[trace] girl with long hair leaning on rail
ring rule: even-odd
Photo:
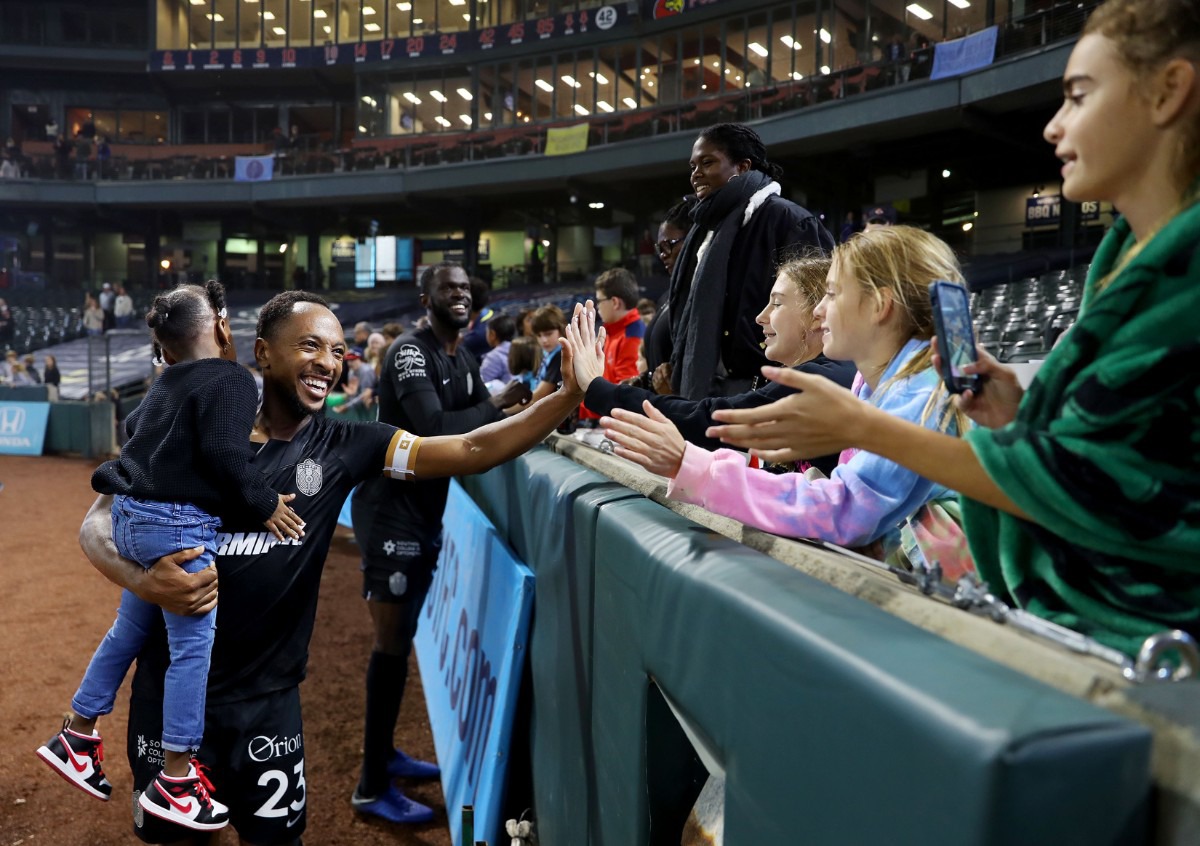
[[[945,488],[880,456],[861,451],[844,452],[830,477],[809,479],[799,474],[778,475],[748,467],[743,454],[728,450],[710,452],[685,443],[674,424],[647,401],[644,416],[620,408],[600,422],[617,446],[616,452],[671,480],[668,497],[689,502],[755,527],[784,536],[816,538],[847,546],[863,546],[880,540],[886,555],[899,543],[899,525],[929,500],[947,495]],[[934,279],[962,280],[958,263],[949,247],[938,238],[913,227],[897,226],[856,235],[834,250],[825,296],[814,311],[823,328],[825,356],[852,361],[858,370],[852,393],[820,377],[807,377],[828,384],[832,392],[848,394],[854,402],[935,432],[962,432],[968,421],[952,407],[931,361],[932,315],[926,289]]]
[[[1043,133],[1062,162],[1063,194],[1072,201],[1109,201],[1122,213],[1093,258],[1079,319],[1049,355],[1027,392],[1020,389],[1013,372],[982,352],[977,371],[986,381],[980,395],[964,394],[958,406],[981,425],[960,441],[879,413],[822,380],[772,368],[765,375],[804,392],[751,412],[722,412],[715,436],[779,459],[854,447],[878,453],[962,494],[964,527],[979,571],[997,597],[1133,655],[1147,637],[1170,627],[1200,637],[1200,421],[1200,341],[1194,321],[1200,310],[1200,9],[1198,0],[1110,0],[1094,12],[1063,73],[1064,102]]]

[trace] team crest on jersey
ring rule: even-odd
[[[299,492],[310,497],[316,495],[321,489],[323,477],[322,467],[310,458],[300,463],[296,469],[296,482]]]

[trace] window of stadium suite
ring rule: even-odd
[[[115,143],[155,143],[161,138],[165,139],[167,130],[166,111],[126,109],[111,110],[68,107],[65,114],[66,123],[62,130],[71,138],[91,119],[97,137],[104,137]]]
[[[470,77],[464,74],[443,75],[439,70],[391,82],[378,89],[378,96],[368,92],[365,83],[359,105],[359,133],[369,134],[370,125],[361,119],[377,121],[381,125],[386,116],[388,134],[399,135],[471,130],[476,127],[472,108],[473,102],[459,95],[460,90],[470,92]]]

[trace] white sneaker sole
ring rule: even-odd
[[[102,801],[110,801],[110,795],[102,792],[93,787],[85,781],[80,780],[77,773],[70,764],[61,760],[46,746],[41,746],[36,752],[39,758],[58,773],[61,777],[73,786],[91,796]]]
[[[228,825],[228,819],[218,823],[200,823],[180,814],[174,813],[169,809],[158,805],[147,798],[147,793],[143,792],[139,797],[139,804],[145,812],[164,820],[193,830],[208,831],[218,830],[224,828]]]

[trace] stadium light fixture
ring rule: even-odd
[[[171,261],[168,259],[164,259],[160,261],[160,266],[162,270],[166,271],[170,269],[171,265]]]
[[[288,249],[288,243],[282,243],[279,248],[279,253],[282,254],[286,253]]]
[[[906,10],[915,16],[922,20],[932,20],[933,14],[917,3],[912,3],[906,7]]]
[[[630,109],[638,109],[638,104],[634,99],[630,97],[625,97],[622,102]]]
[[[268,21],[275,20],[275,16],[274,13],[268,10],[264,10],[262,14],[263,15],[263,19]]]
[[[424,22],[422,18],[413,18],[412,20],[412,24],[417,25],[422,25]]]
[[[457,88],[457,94],[465,100],[470,101],[473,99],[473,95],[469,90],[464,87]]]
[[[485,112],[483,116],[485,120],[490,121],[492,120],[493,116],[492,112]]]
[[[446,98],[440,91],[436,90],[432,90],[429,95],[435,100],[440,103],[446,103]]]
[[[543,239],[542,244],[545,247],[549,247],[551,242],[547,239]]]
[[[594,77],[597,83],[601,85],[607,85],[608,81],[606,77],[602,74],[596,73]]]
[[[365,22],[364,25],[364,29],[368,32],[377,32],[381,30],[381,26],[377,23],[373,22]]]
[[[275,26],[272,31],[275,35],[282,36],[286,36],[286,31],[283,27]]]
[[[472,120],[470,116],[465,114],[463,114],[458,117],[465,125],[469,126],[472,124]]]
[[[463,17],[464,21],[470,23],[471,19],[471,17],[470,13],[463,13]]]
[[[376,10],[370,6],[364,6],[362,9],[362,16],[371,16],[376,14]]]
[[[569,75],[563,75],[561,78],[563,82],[575,88],[581,88],[582,84],[576,81],[573,76]]]
[[[411,103],[415,105],[419,105],[423,102],[419,97],[414,94],[410,92],[405,92],[403,96]]]
[[[832,72],[828,65],[822,65],[820,68],[820,72],[824,75],[828,75]]]
[[[574,109],[578,114],[586,116],[590,113],[587,108],[581,104],[575,103]]]
[[[604,100],[599,100],[601,101],[597,101],[597,108],[604,112],[609,113],[614,112],[614,107]]]
[[[767,49],[762,45],[757,42],[750,42],[747,47],[753,52],[761,57],[767,57],[769,54]]]
[[[951,175],[951,171],[948,169],[943,169],[941,173],[942,177],[945,178],[949,178]]]
[[[590,202],[588,205],[589,208],[595,210],[600,210],[605,208],[605,204],[602,202]]]
[[[962,232],[969,232],[973,229],[974,223],[969,221],[962,224]]]
[[[325,19],[328,15],[326,11],[322,9],[315,9],[312,16],[316,19]]]
[[[553,86],[544,80],[538,79],[535,83],[540,89],[548,93],[553,93]]]
[[[970,3],[969,0],[948,0],[951,4],[960,9],[965,9],[970,7]]]
[[[331,26],[327,25],[326,25],[322,27],[325,34],[331,34]]]
[[[440,115],[435,117],[435,121],[440,125],[447,128],[451,126],[451,122],[444,117]]]
[[[819,31],[819,36],[822,42],[826,44],[830,44],[832,39],[831,34],[826,29],[822,28]]]
[[[190,0],[191,5],[196,6],[202,6],[207,4],[208,0]]]
[[[412,7],[411,2],[397,2],[397,9],[400,11],[411,11]]]
[[[222,22],[226,19],[219,13],[210,13],[205,16],[210,20],[216,22]]]
[[[783,35],[780,39],[784,45],[794,50],[798,51],[802,49],[802,44],[799,42],[794,40],[791,35]]]

